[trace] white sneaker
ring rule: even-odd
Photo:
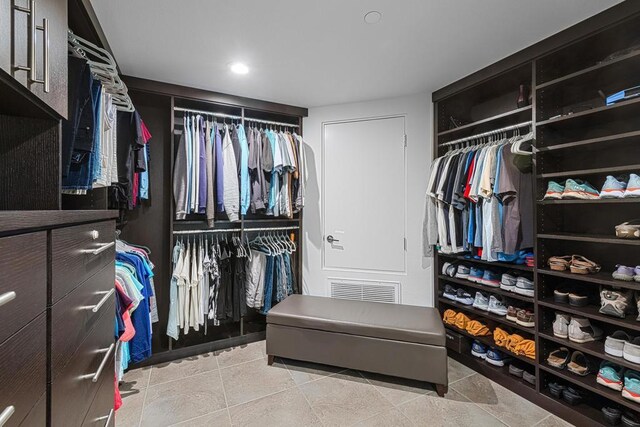
[[[507,308],[503,302],[494,296],[492,294],[489,299],[488,310],[490,312],[501,316],[505,316],[507,313]]]
[[[553,332],[554,336],[562,338],[568,338],[568,328],[571,318],[568,314],[560,313],[556,313],[556,318],[553,324]]]
[[[603,332],[601,329],[591,325],[589,319],[572,317],[568,328],[569,340],[579,343],[583,343],[595,341],[602,338]]]

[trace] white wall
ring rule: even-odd
[[[397,281],[401,282],[402,304],[433,306],[433,288],[432,259],[422,257],[422,223],[424,211],[424,197],[428,171],[432,154],[432,106],[430,93],[416,95],[384,99],[361,103],[345,104],[313,108],[309,109],[309,116],[304,121],[304,137],[308,146],[306,151],[309,173],[304,214],[304,267],[303,278],[305,294],[325,296],[329,295],[327,277],[337,277],[351,279],[363,279]],[[323,268],[322,260],[323,238],[321,213],[322,163],[322,126],[324,122],[385,116],[404,115],[406,119],[406,131],[408,142],[406,154],[407,160],[407,251],[406,256],[407,268],[406,273],[401,275],[342,271],[338,272]],[[361,215],[363,222],[367,219],[365,211],[354,215]]]

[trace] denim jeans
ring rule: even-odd
[[[263,307],[261,311],[262,314],[267,314],[272,306],[272,301],[273,285],[275,276],[274,271],[274,263],[275,259],[274,256],[267,256],[266,259],[265,282],[264,287],[264,303]]]

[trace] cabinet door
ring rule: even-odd
[[[67,0],[0,0],[0,67],[26,88],[32,92],[46,104],[63,117],[67,117],[67,12]],[[30,66],[29,56],[31,46],[34,50],[34,58],[35,76],[29,71],[19,68]],[[34,20],[37,31],[31,32],[31,16],[28,12],[32,7],[35,9]],[[48,91],[45,90],[45,79]]]

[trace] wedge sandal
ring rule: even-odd
[[[624,239],[640,239],[640,219],[636,219],[620,224],[615,227],[616,237]]]
[[[600,272],[601,266],[594,262],[580,255],[573,255],[571,261],[570,265],[570,269],[571,273],[577,274],[581,274],[585,275]]]
[[[564,271],[568,269],[571,264],[572,256],[553,256],[548,259],[548,264],[551,270],[560,271]]]

